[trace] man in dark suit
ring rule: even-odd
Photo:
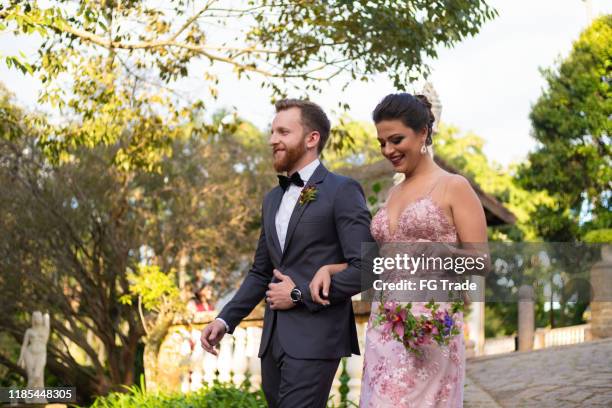
[[[202,345],[207,351],[216,354],[216,347],[225,333],[231,333],[262,299],[266,300],[263,331],[259,353],[262,366],[262,386],[270,407],[325,407],[334,377],[341,357],[359,353],[359,349],[351,297],[361,291],[361,243],[373,241],[370,234],[370,216],[361,187],[355,180],[329,172],[317,159],[329,137],[330,123],[326,115],[318,105],[308,101],[289,99],[277,102],[269,143],[272,147],[275,171],[287,173],[279,176],[279,185],[270,191],[263,200],[261,233],[252,266],[237,293],[221,312],[202,332]],[[334,275],[327,298],[329,305],[314,303],[309,288],[310,281],[322,265],[348,263],[347,268]]]

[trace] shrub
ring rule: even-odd
[[[196,392],[188,393],[147,393],[142,385],[128,387],[126,392],[113,392],[106,396],[97,398],[90,408],[164,408],[168,407],[183,408],[265,408],[267,405],[262,391],[252,392],[248,390],[249,386],[248,382],[243,383],[239,388],[231,384],[215,382],[212,386],[205,386]]]

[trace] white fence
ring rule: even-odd
[[[260,361],[257,355],[261,338],[262,329],[258,327],[237,327],[232,335],[225,336],[221,343],[218,357],[208,353],[202,349],[200,341],[200,330],[195,328],[188,330],[184,328],[174,332],[171,336],[175,336],[173,343],[180,344],[180,361],[177,362],[181,369],[180,388],[182,392],[196,391],[202,387],[204,383],[212,384],[215,379],[221,382],[230,382],[239,385],[244,381],[248,373],[251,386],[253,390],[259,389],[261,384],[261,374]],[[346,370],[350,378],[348,382],[349,390],[348,399],[355,402],[359,401],[363,360],[363,356],[352,356],[347,359]],[[339,403],[340,394],[338,389],[340,385],[339,377],[343,366],[340,366],[333,384],[331,392],[335,403]],[[365,334],[366,322],[357,325],[362,351]]]
[[[506,353],[510,352],[515,351],[515,336],[507,336],[498,338],[486,339],[484,345],[483,355],[492,355]]]
[[[590,340],[590,324],[582,324],[584,325],[579,325],[550,329],[536,329],[534,339],[534,349],[545,348],[555,346],[575,344]]]
[[[539,349],[556,346],[576,344],[590,340],[590,324],[578,325],[551,329],[549,328],[539,328],[535,330],[534,339],[534,349]],[[515,336],[507,336],[503,337],[490,339],[485,340],[484,347],[484,355],[492,355],[506,353],[515,351]]]

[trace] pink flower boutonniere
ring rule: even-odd
[[[313,185],[308,185],[302,189],[301,193],[299,197],[299,201],[300,205],[304,205],[307,203],[315,200],[317,196],[318,191],[316,187]]]

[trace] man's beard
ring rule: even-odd
[[[302,140],[297,146],[289,148],[288,146],[284,146],[285,148],[285,152],[281,160],[274,157],[273,165],[276,172],[287,172],[293,168],[296,162],[302,158],[306,152],[306,147]]]

